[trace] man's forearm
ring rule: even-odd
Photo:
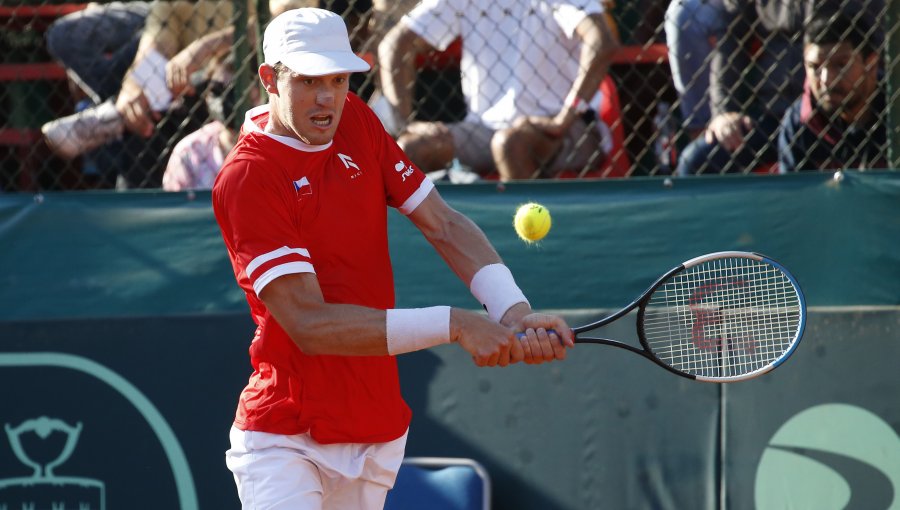
[[[607,25],[604,17],[600,15],[591,15],[586,19],[587,23],[584,32],[582,47],[579,60],[579,73],[575,83],[580,97],[590,98],[596,91],[607,73],[613,57],[618,49],[618,45]]]
[[[577,35],[581,37],[582,42],[579,60],[579,70],[563,109],[577,110],[577,101],[589,101],[594,95],[608,72],[609,66],[618,46],[602,15],[597,14],[588,16],[576,28]]]
[[[415,47],[414,40],[417,36],[402,25],[398,25],[389,31],[378,48],[382,93],[394,109],[398,120],[404,123],[412,115],[412,88],[415,82],[416,75],[415,64]]]
[[[440,235],[427,235],[429,241],[451,269],[462,281],[468,285],[477,271],[487,265],[501,262],[500,256],[492,246],[483,232],[473,221],[454,210],[451,217]]]
[[[225,53],[230,50],[234,40],[234,26],[229,26],[205,36],[192,43],[182,51],[186,51],[190,52],[192,61],[201,64],[209,60]]]

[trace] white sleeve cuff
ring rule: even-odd
[[[417,190],[399,207],[399,211],[403,214],[408,216],[410,214],[422,203],[435,186],[431,179],[425,178],[422,182]]]
[[[475,298],[484,306],[491,319],[498,322],[511,307],[521,302],[529,303],[526,298],[515,282],[510,270],[503,264],[497,263],[484,266],[475,274],[470,283],[470,289]]]

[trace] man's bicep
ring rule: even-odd
[[[407,216],[412,222],[426,237],[430,237],[431,233],[440,231],[448,220],[448,216],[452,211],[450,207],[443,199],[438,192],[436,188],[433,188],[415,209],[410,212]]]
[[[236,265],[240,267],[257,293],[271,281],[282,275],[314,271],[310,254],[304,238],[294,218],[296,211],[291,201],[292,197],[270,180],[260,179],[265,169],[255,168],[247,162],[234,163],[224,169],[213,190],[214,208],[226,241],[233,249]]]
[[[259,291],[258,295],[272,315],[286,328],[293,317],[297,316],[298,311],[322,305],[325,301],[315,273],[294,273],[280,276],[272,280]]]

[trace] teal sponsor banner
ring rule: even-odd
[[[491,239],[536,308],[593,309],[622,307],[666,269],[702,253],[725,250],[759,251],[788,266],[804,288],[811,306],[871,305],[900,304],[900,215],[896,214],[900,196],[900,172],[846,173],[839,182],[828,174],[810,173],[781,176],[714,177],[676,180],[669,187],[659,178],[598,181],[563,181],[505,184],[441,185],[438,189],[451,205],[473,218]],[[232,271],[212,213],[209,193],[115,192],[0,194],[0,320],[148,316],[246,311],[244,296],[234,283]],[[458,281],[410,223],[397,212],[390,211],[390,238],[399,306],[446,304],[469,308],[479,307],[464,285]],[[511,223],[517,206],[528,201],[542,202],[553,214],[553,228],[542,242],[528,246],[517,238]]]
[[[223,461],[238,395],[251,370],[246,353],[254,327],[246,315],[218,315],[190,317],[6,322],[0,326],[0,430],[0,508],[12,510],[29,509],[78,510],[239,508],[235,488]]]
[[[900,355],[900,307],[849,307],[842,309],[814,310],[797,354],[769,376],[725,387],[724,402],[723,468],[726,478],[723,495],[729,509],[812,508],[824,510],[900,509],[900,408],[897,397],[900,392],[900,372],[896,369]]]
[[[604,346],[578,345],[563,363],[490,369],[476,368],[463,350],[451,345],[399,357],[403,393],[414,412],[407,449],[408,456],[469,457],[484,465],[491,476],[495,510],[577,510],[598,508],[727,510],[789,508],[844,509],[896,508],[900,501],[899,379],[894,369],[900,353],[900,309],[812,309],[806,335],[795,355],[773,372],[747,382],[721,386],[682,379],[629,352]],[[0,331],[0,378],[11,383],[0,386],[0,507],[20,508],[23,503],[56,503],[58,508],[239,509],[234,483],[224,464],[228,430],[240,390],[251,372],[246,353],[254,327],[243,314],[148,318],[6,322]],[[633,342],[632,315],[603,329],[603,335]],[[590,321],[606,311],[566,312],[571,323]]]
[[[900,305],[900,172],[887,172],[777,176],[716,177],[666,181],[659,179],[438,186],[445,199],[485,229],[536,309],[561,312],[573,325],[588,322],[629,303],[666,269],[697,255],[717,250],[759,250],[784,264],[799,280],[811,309],[806,335],[796,354],[771,374],[745,383],[719,386],[680,379],[628,351],[593,345],[578,346],[564,363],[479,370],[462,350],[452,345],[399,357],[403,392],[414,411],[408,455],[472,457],[487,467],[494,483],[494,509],[626,509],[898,508],[900,469],[897,459]],[[237,287],[211,210],[209,193],[127,193],[0,194],[0,381],[0,506],[83,504],[80,508],[238,508],[236,492],[224,463],[227,435],[239,393],[251,372],[247,354],[253,330],[244,296]],[[478,304],[407,220],[393,210],[389,215],[398,307],[444,304],[475,309]],[[542,242],[527,246],[513,233],[512,218],[518,204],[539,201],[553,213],[553,228]],[[636,339],[631,316],[610,325],[601,335],[628,341]]]

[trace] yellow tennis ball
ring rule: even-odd
[[[551,216],[547,208],[537,203],[526,203],[518,208],[514,218],[514,226],[517,233],[521,239],[527,242],[534,242],[540,240],[546,236],[551,227]]]

